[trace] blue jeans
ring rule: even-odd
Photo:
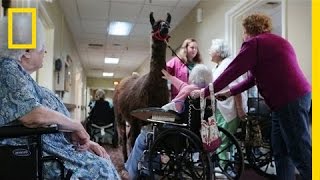
[[[277,175],[278,180],[291,180],[295,179],[295,167],[297,168],[303,180],[311,180],[312,174],[312,168],[311,141],[309,124],[309,113],[311,101],[311,93],[307,93],[307,94],[299,98],[276,111],[272,112],[272,144],[273,152],[275,160]]]
[[[147,149],[147,144],[146,140],[147,136],[147,131],[146,131],[142,129],[136,140],[133,148],[130,154],[126,163],[125,162],[125,167],[128,172],[130,180],[135,180],[137,179],[139,174],[138,169],[138,163],[141,159],[143,155],[143,151]]]

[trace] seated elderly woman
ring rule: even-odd
[[[56,156],[63,160],[66,170],[73,173],[71,179],[121,179],[104,148],[92,141],[79,120],[72,120],[69,113],[61,100],[54,93],[47,89],[38,85],[29,75],[42,67],[45,50],[43,38],[44,34],[39,23],[37,26],[37,49],[8,49],[7,37],[8,37],[7,29],[8,25],[6,18],[0,18],[0,92],[0,126],[21,123],[27,127],[34,128],[47,126],[56,123],[63,132],[43,135],[43,149],[45,154]],[[16,15],[13,22],[13,42],[16,44],[26,44],[31,42],[31,16]],[[58,179],[59,171],[56,164],[45,163],[44,172],[44,179]],[[13,138],[11,139],[1,140],[0,144],[4,144],[17,145],[26,144],[26,139],[22,138]]]

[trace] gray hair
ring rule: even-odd
[[[103,99],[105,98],[105,94],[104,90],[100,89],[98,89],[95,94],[95,98],[96,100]]]
[[[15,44],[31,44],[32,34],[31,19],[31,15],[27,14],[22,14],[24,15],[18,14],[17,13],[13,15],[12,28],[12,33],[13,41],[11,41]],[[8,49],[8,21],[7,17],[2,17],[4,18],[0,18],[0,59],[5,58],[9,58],[14,59],[20,61],[21,57],[24,53],[26,49]],[[45,45],[45,33],[42,25],[38,19],[38,17],[36,21],[37,26],[36,43],[36,49],[39,50]]]
[[[213,39],[212,42],[211,47],[209,49],[209,54],[211,55],[216,52],[217,53],[219,53],[221,58],[224,59],[230,56],[231,55],[229,47],[227,43],[222,39]]]
[[[212,74],[211,70],[203,64],[197,64],[192,70],[189,76],[189,84],[194,84],[201,88],[203,88],[207,86],[207,85],[213,81]]]

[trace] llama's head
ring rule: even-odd
[[[164,20],[160,20],[156,21],[155,20],[153,16],[153,12],[151,12],[150,15],[150,22],[152,26],[152,28],[153,38],[157,40],[164,40],[168,39],[169,36],[168,36],[170,25],[171,20],[171,16],[168,12],[167,14],[167,18],[164,22]]]

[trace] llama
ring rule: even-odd
[[[155,22],[152,11],[150,14],[150,22],[152,26],[152,47],[150,67],[150,72],[142,76],[135,74],[122,80],[116,87],[113,99],[116,120],[118,124],[119,133],[122,140],[124,160],[126,161],[128,157],[127,152],[127,139],[125,127],[126,127],[126,121],[130,124],[129,141],[130,147],[133,147],[135,140],[140,132],[141,127],[146,123],[130,115],[131,111],[141,108],[152,107],[160,107],[168,102],[169,96],[167,81],[163,79],[161,70],[166,68],[166,62],[165,58],[166,54],[166,41],[168,38],[169,25],[171,20],[171,16],[168,12],[166,21],[162,20]]]

